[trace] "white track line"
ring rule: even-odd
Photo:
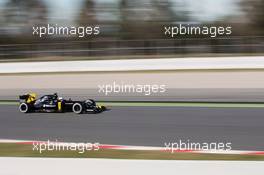
[[[209,154],[228,154],[247,155],[264,155],[264,151],[258,151],[238,150],[227,150],[229,151],[221,150],[176,150],[176,149],[172,151],[174,152],[172,153],[190,153]],[[170,149],[166,149],[165,147],[155,147],[143,146],[139,146],[119,145],[114,145],[104,144],[100,144],[100,149],[104,149],[123,150],[128,150],[147,151],[157,151],[172,152]],[[16,140],[0,139],[0,143],[11,143],[24,144],[43,143],[47,143],[47,141],[40,141],[20,140]],[[49,142],[52,143],[58,143],[61,145],[65,144],[66,145],[70,144],[72,142]]]

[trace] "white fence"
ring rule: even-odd
[[[253,56],[251,57],[218,57],[196,58],[176,58],[154,59],[144,59],[122,60],[109,60],[87,61],[71,61],[37,62],[30,62],[8,63],[0,63],[0,73],[28,73],[43,72],[41,73],[50,72],[83,72],[98,71],[102,72],[107,71],[137,71],[160,70],[206,70],[211,69],[215,70],[220,69],[264,69],[264,56]]]

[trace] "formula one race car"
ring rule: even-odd
[[[56,92],[55,94],[51,95],[45,95],[38,99],[36,99],[36,94],[28,94],[19,96],[20,102],[19,108],[20,112],[24,113],[37,112],[62,112],[60,113],[67,112],[73,112],[77,114],[85,113],[87,112],[98,113],[106,110],[106,107],[97,105],[95,101],[91,99],[83,101],[72,101],[71,99],[67,100],[64,99],[60,97],[59,98]]]

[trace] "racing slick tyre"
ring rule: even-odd
[[[83,111],[83,106],[79,103],[75,103],[72,108],[72,111],[77,114],[81,114]]]
[[[30,109],[29,105],[25,103],[21,103],[19,107],[20,112],[23,113],[27,113],[31,110]]]

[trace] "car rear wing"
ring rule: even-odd
[[[29,94],[25,95],[20,95],[19,98],[21,100],[27,100],[29,98]]]
[[[36,94],[31,93],[33,94],[20,95],[19,98],[21,100],[23,100],[27,102],[28,103],[30,103],[36,100]]]

